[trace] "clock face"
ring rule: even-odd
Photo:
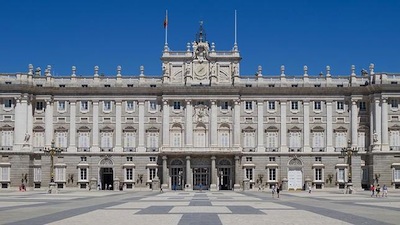
[[[194,70],[196,75],[202,77],[206,75],[207,73],[207,69],[206,65],[204,65],[198,64],[200,65],[196,65],[195,70]]]

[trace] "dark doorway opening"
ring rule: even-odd
[[[102,184],[101,189],[104,190],[113,190],[113,168],[101,168],[100,170],[101,182],[102,180],[101,186]]]

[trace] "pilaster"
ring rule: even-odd
[[[377,135],[377,140],[374,146],[374,150],[381,150],[382,136],[382,132],[381,130],[382,126],[381,122],[382,116],[381,111],[380,100],[379,98],[375,98],[374,105],[376,106],[374,107],[375,113],[374,124],[375,132]]]
[[[71,101],[69,102],[70,108],[70,119],[69,126],[70,124],[69,135],[70,133],[69,139],[69,143],[68,152],[75,152],[77,151],[76,144],[76,101]]]
[[[192,120],[193,114],[193,109],[192,105],[191,100],[186,100],[186,137],[186,146],[188,147],[192,147],[193,145],[193,118]]]
[[[218,144],[217,139],[218,141],[217,126],[218,126],[217,124],[218,112],[217,107],[216,100],[211,100],[211,117],[210,128],[211,138],[210,136],[211,142],[211,147],[216,147]]]
[[[303,138],[304,152],[311,152],[310,143],[310,118],[309,120],[310,113],[310,104],[309,100],[305,100],[303,103],[304,110],[303,129],[303,134],[304,134]]]
[[[167,147],[171,144],[169,144],[170,139],[169,130],[169,123],[170,123],[169,119],[170,119],[169,113],[170,107],[169,109],[169,104],[168,100],[164,100],[163,103],[163,112],[162,129],[163,130],[162,137],[162,145],[163,147]]]
[[[236,147],[240,147],[240,112],[241,114],[240,105],[240,101],[239,99],[234,101],[234,110],[233,117],[234,115],[233,122],[234,135],[233,140],[234,142],[233,146]]]
[[[139,115],[138,135],[138,139],[139,137],[138,146],[138,152],[145,152],[145,137],[144,120],[145,102],[142,100],[141,99],[138,103],[139,111],[138,113]]]
[[[280,139],[281,147],[280,151],[283,152],[288,152],[287,143],[287,101],[285,100],[281,100],[280,103],[280,117],[281,128],[280,132],[281,136]]]
[[[326,151],[328,152],[332,152],[334,151],[333,142],[333,131],[332,110],[332,102],[327,100],[326,105],[327,114],[326,119],[326,144],[327,148]]]
[[[53,103],[52,99],[46,99],[45,104],[46,102],[45,115],[45,147],[47,147],[47,148],[51,147],[51,142],[52,142],[54,138],[53,135],[54,131],[53,126]]]
[[[357,147],[358,142],[357,137],[358,139],[358,113],[357,100],[353,99],[351,101],[352,104],[351,109],[351,139],[352,147]]]
[[[261,100],[257,102],[257,150],[258,152],[262,152],[265,151],[264,142],[264,126],[263,122],[264,118],[264,102]]]
[[[119,100],[115,101],[116,107],[115,130],[115,136],[116,140],[115,143],[115,147],[114,151],[117,152],[121,152],[123,151],[122,144],[122,102]]]
[[[216,161],[215,163],[216,158],[215,156],[211,156],[211,178],[210,191],[217,191],[216,178],[217,173],[216,170]]]
[[[93,122],[92,125],[92,146],[91,151],[94,152],[98,152],[100,151],[99,144],[99,107],[99,103],[96,99],[96,101],[92,101],[93,106],[92,121]]]
[[[186,180],[185,191],[189,191],[193,190],[193,186],[192,188],[193,183],[191,177],[192,177],[191,160],[190,162],[191,157],[190,156],[186,156]]]
[[[387,98],[382,98],[382,136],[382,151],[388,151],[390,150],[389,146],[389,142],[388,123],[388,105]]]

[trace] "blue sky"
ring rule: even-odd
[[[139,75],[139,65],[145,65],[145,75],[161,75],[161,63],[160,58],[164,43],[164,32],[163,23],[166,8],[169,15],[168,38],[170,50],[186,50],[186,43],[194,40],[200,20],[204,21],[208,41],[215,42],[217,50],[231,50],[234,42],[234,9],[238,11],[238,45],[242,56],[241,75],[253,75],[257,69],[257,65],[261,65],[265,76],[279,74],[280,65],[285,65],[287,75],[303,75],[303,66],[308,65],[310,75],[316,75],[321,71],[325,72],[326,65],[330,65],[332,75],[348,75],[352,64],[356,65],[357,74],[363,68],[367,69],[370,62],[375,63],[375,71],[400,72],[400,0],[310,0],[306,1],[294,0],[268,1],[217,0],[187,1],[180,0],[158,1],[93,1],[73,0],[65,1],[43,0],[3,1],[0,6],[0,73],[26,71],[29,63],[42,69],[51,64],[56,75],[71,75],[71,66],[77,66],[77,75],[93,75],[93,66],[98,65],[102,74],[115,75],[117,66],[122,65],[122,75]]]

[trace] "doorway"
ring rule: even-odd
[[[219,183],[219,190],[231,190],[232,188],[231,170],[231,168],[220,168],[218,169]]]
[[[183,167],[174,167],[172,168],[171,169],[171,186],[172,190],[183,190],[184,182],[185,184],[184,176]]]
[[[201,168],[193,168],[193,189],[196,190],[208,190],[210,181],[210,172],[209,168],[203,167]]]
[[[100,171],[100,175],[102,183],[101,184],[101,190],[113,190],[113,168],[109,167],[105,167],[107,168],[101,168]]]
[[[300,168],[290,168],[288,172],[288,189],[291,190],[300,190],[303,188],[302,171]]]

